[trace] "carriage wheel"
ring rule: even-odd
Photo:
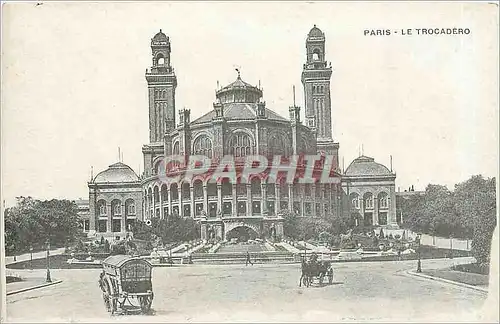
[[[115,313],[117,309],[117,305],[116,300],[112,295],[111,293],[111,289],[108,283],[106,283],[105,287],[105,291],[103,294],[103,298],[105,299],[105,303],[107,311],[112,313],[113,314]]]
[[[302,280],[304,286],[309,287],[309,278],[308,276],[304,276]]]
[[[148,312],[151,308],[152,301],[153,297],[152,293],[151,295],[142,296],[138,296],[138,298],[141,310],[144,313]]]
[[[111,312],[111,305],[109,295],[108,296],[107,292],[103,292],[102,294],[105,306],[107,312]]]

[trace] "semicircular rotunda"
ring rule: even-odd
[[[170,58],[171,46],[169,37],[160,30],[151,40],[151,67],[146,70],[149,101],[149,143],[143,146],[144,172],[139,176],[129,167],[119,162],[93,177],[89,183],[89,219],[91,232],[101,236],[126,237],[132,221],[173,216],[191,217],[200,222],[202,239],[217,238],[225,240],[245,234],[249,237],[268,237],[272,231],[278,236],[284,236],[282,213],[286,211],[302,217],[335,217],[341,215],[351,215],[354,223],[396,227],[394,189],[395,174],[384,166],[365,156],[355,159],[343,174],[339,167],[338,160],[339,143],[333,140],[330,83],[333,68],[326,62],[325,47],[325,34],[315,25],[307,35],[305,58],[301,76],[305,99],[303,110],[294,103],[288,109],[288,116],[282,116],[267,105],[261,88],[243,80],[239,71],[234,81],[216,91],[214,101],[205,114],[193,119],[189,109],[175,109],[177,78]],[[239,160],[251,155],[266,156],[270,161],[277,156],[288,159],[292,156],[316,155],[333,157],[333,173],[339,179],[338,183],[288,183],[283,177],[264,172],[244,180],[224,178],[219,181],[213,181],[206,177],[195,177],[167,183],[162,180],[162,162],[166,157],[179,155],[183,156],[202,155],[216,162],[228,155],[233,156],[237,165]],[[279,170],[285,172],[286,166]]]

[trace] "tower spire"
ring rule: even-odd
[[[295,85],[293,85],[293,106],[295,107],[296,106],[295,93]]]
[[[120,147],[118,147],[118,162],[122,162],[120,161],[121,159],[121,154]]]

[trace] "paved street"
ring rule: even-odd
[[[6,297],[9,321],[97,321],[169,322],[190,321],[297,321],[379,320],[429,320],[464,321],[471,320],[471,313],[480,310],[486,296],[480,292],[406,275],[406,270],[415,268],[415,261],[377,263],[335,263],[335,284],[322,287],[298,288],[299,264],[278,265],[264,264],[245,267],[244,265],[196,265],[168,268],[154,268],[153,276],[154,294],[153,307],[156,315],[142,316],[110,316],[105,310],[97,283],[99,270],[52,270],[53,277],[64,280],[61,284]],[[443,267],[459,260],[425,260],[423,266],[429,268]],[[22,271],[27,276],[40,276],[44,270]]]

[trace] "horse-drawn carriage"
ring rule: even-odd
[[[99,283],[102,293],[106,309],[113,314],[120,309],[123,312],[140,312],[145,313],[150,310],[153,298],[152,283],[152,265],[147,261],[139,258],[122,255],[114,255],[107,258],[102,262],[103,270],[100,276]]]
[[[318,260],[317,255],[313,254],[309,260],[303,257],[301,269],[302,273],[299,282],[299,288],[303,284],[308,288],[314,281],[314,279],[318,279],[319,284],[322,285],[325,277],[327,277],[330,285],[333,281],[333,269],[330,261],[324,261]]]

